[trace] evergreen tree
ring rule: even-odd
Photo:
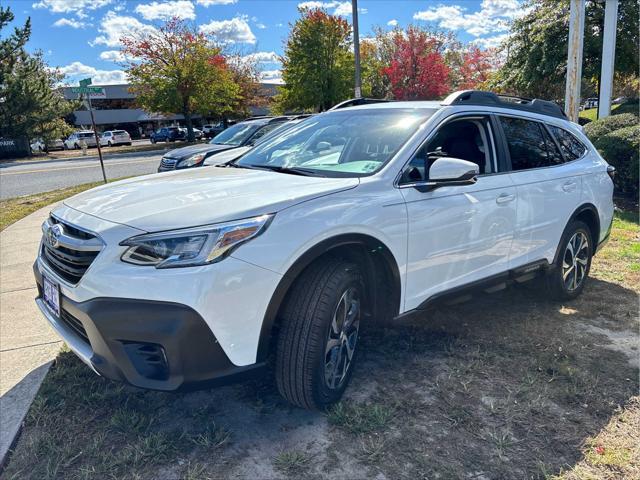
[[[70,113],[76,104],[66,101],[57,86],[63,77],[58,71],[50,69],[44,61],[41,53],[30,54],[24,49],[32,31],[29,18],[21,28],[15,27],[12,33],[6,36],[2,35],[15,16],[9,9],[0,6],[0,136],[11,138],[31,138],[41,137],[46,140],[63,136],[70,132],[70,128],[62,118]]]

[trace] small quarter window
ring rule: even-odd
[[[583,156],[586,151],[586,148],[575,136],[563,129],[555,126],[549,126],[549,127],[559,144],[562,152],[565,157],[566,161],[573,161]]]

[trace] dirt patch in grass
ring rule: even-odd
[[[411,323],[383,328],[369,328],[363,334],[359,362],[344,400],[327,412],[310,412],[291,407],[278,397],[271,378],[201,392],[175,394],[141,391],[97,377],[70,353],[60,354],[29,413],[25,427],[3,478],[121,478],[154,479],[237,478],[386,479],[533,478],[598,479],[637,478],[640,466],[638,368],[631,360],[638,344],[638,271],[632,266],[640,260],[630,247],[638,238],[638,225],[617,217],[609,246],[594,260],[591,279],[580,299],[566,304],[550,302],[539,290],[525,286],[474,298],[470,303],[440,307]]]

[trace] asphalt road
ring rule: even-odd
[[[100,164],[97,157],[61,160],[51,160],[32,162],[20,162],[0,165],[0,199],[4,199],[49,191],[102,180]],[[104,159],[106,175],[109,180],[123,177],[156,173],[163,151],[156,151],[116,154],[112,154]]]

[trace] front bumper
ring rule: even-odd
[[[188,306],[170,302],[119,298],[97,298],[81,302],[76,302],[61,294],[61,318],[56,318],[42,301],[42,277],[36,261],[34,271],[39,293],[36,303],[50,324],[64,340],[72,351],[98,374],[114,380],[123,381],[141,388],[171,391],[205,387],[243,378],[259,371],[265,364],[260,363],[244,366],[235,366],[225,353],[209,327],[199,314]]]

